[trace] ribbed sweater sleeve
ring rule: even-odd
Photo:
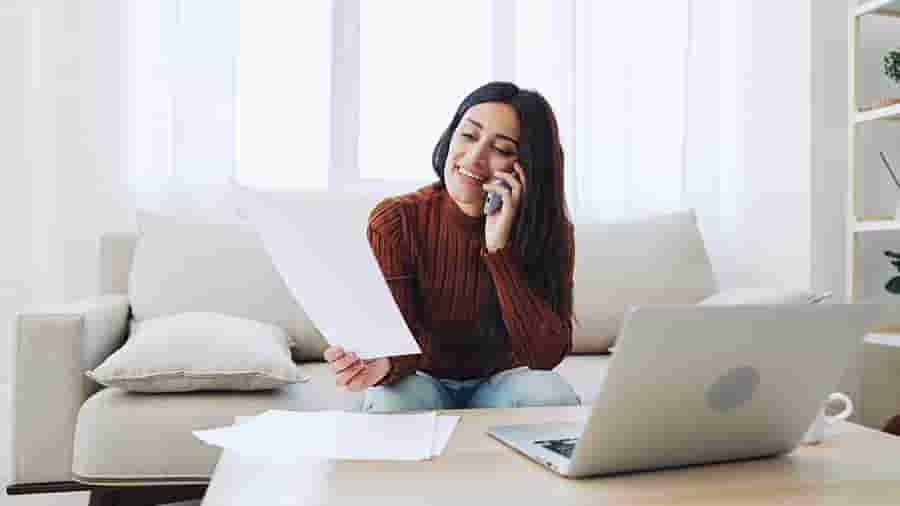
[[[430,362],[427,352],[429,340],[421,320],[419,303],[415,288],[415,264],[411,256],[409,244],[405,231],[405,225],[400,203],[389,199],[376,206],[370,214],[367,231],[369,243],[401,313],[410,331],[414,336],[423,352],[421,355],[407,355],[390,357],[391,366],[390,373],[378,384],[392,384],[422,368],[427,368]]]
[[[518,260],[510,247],[507,245],[491,254],[483,247],[482,254],[496,286],[502,317],[508,332],[513,352],[517,360],[533,369],[552,369],[560,363],[572,347],[572,327],[571,322],[566,315],[571,314],[572,301],[570,296],[561,300],[559,315],[555,312],[538,292],[529,286],[520,268]],[[574,237],[571,225],[568,230],[569,254],[562,268],[564,283],[569,283],[565,293],[571,293],[573,284],[574,264]]]

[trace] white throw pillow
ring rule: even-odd
[[[278,273],[256,232],[248,225],[237,223],[217,223],[177,218],[141,211],[138,215],[138,237],[129,279],[129,297],[134,318],[138,323],[150,319],[190,312],[214,312],[274,324],[286,330],[300,359],[322,360],[322,353],[327,345],[321,334],[297,302]]]
[[[576,239],[576,253],[573,294],[575,315],[578,321],[573,330],[573,352],[607,352],[620,331],[626,307],[640,304],[694,304],[717,292],[717,283],[697,223],[694,210],[685,210],[627,222],[578,224],[575,229]]]
[[[202,390],[264,390],[308,380],[299,373],[297,365],[292,361],[287,336],[283,329],[273,325],[214,313],[195,312],[147,320],[133,327],[134,332],[123,346],[92,371],[87,371],[86,375],[100,384],[137,392],[180,392]]]
[[[722,291],[707,298],[698,303],[698,305],[714,305],[723,306],[753,304],[763,305],[786,304],[809,304],[816,298],[816,294],[807,290],[791,290],[754,287],[750,288],[735,288]]]

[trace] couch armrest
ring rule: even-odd
[[[98,390],[98,386],[84,375],[84,371],[97,366],[123,343],[128,329],[129,307],[127,296],[117,294],[93,297],[63,305],[48,306],[18,314],[16,321],[12,392],[12,484],[71,481],[74,430],[78,412],[83,402]]]

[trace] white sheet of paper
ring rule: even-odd
[[[306,458],[361,460],[424,460],[433,457],[437,417],[435,413],[381,415],[335,411],[301,412],[271,410],[236,425],[216,429],[193,431],[194,435],[208,444],[224,448],[248,457],[268,458],[272,461],[289,462]]]
[[[217,462],[213,476],[201,504],[205,506],[264,505],[305,505],[322,504],[323,498],[327,498],[335,485],[332,480],[335,468],[340,464],[333,460],[311,459],[303,459],[287,463],[274,461],[263,457],[250,457],[225,449]]]
[[[357,353],[362,359],[421,353],[421,349],[409,330],[384,278],[367,238],[368,211],[374,206],[360,206],[360,195],[308,191],[293,193],[289,197],[234,185],[240,200],[237,205],[256,229],[276,268],[299,303],[329,343]]]
[[[434,441],[432,451],[432,456],[440,456],[444,451],[461,416],[438,416],[436,428],[434,436]]]
[[[425,460],[432,457],[434,436],[437,425],[437,416],[435,411],[421,414],[387,414],[341,413],[336,422],[339,438],[336,458],[341,459],[380,460]]]
[[[293,419],[276,411],[269,411],[233,426],[193,432],[196,437],[211,445],[229,449],[244,456],[269,458],[275,461],[289,461],[300,458],[334,458],[337,446],[337,433],[334,422],[334,413],[329,411],[308,412],[302,414],[302,420]]]

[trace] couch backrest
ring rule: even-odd
[[[216,312],[282,326],[291,338],[295,358],[320,361],[327,342],[296,300],[275,268],[269,255],[254,228],[240,218],[242,209],[223,206],[215,212],[198,213],[180,212],[175,216],[139,211],[137,218],[138,234],[112,234],[102,237],[101,245],[100,285],[104,292],[128,293],[134,320],[139,321],[188,312]],[[362,229],[371,210],[381,198],[374,195],[349,195],[335,196],[343,208],[359,215]],[[267,196],[274,203],[282,199],[297,199],[297,193],[273,194]],[[308,192],[306,198],[321,198],[329,195],[322,192]]]
[[[605,352],[616,338],[625,310],[629,305],[659,303],[695,303],[715,293],[718,287],[699,229],[695,213],[691,209],[628,222],[580,224],[576,226],[576,262],[574,295],[575,313],[578,320],[573,335],[575,352]],[[137,243],[137,234],[117,233],[103,235],[100,242],[99,285],[102,293],[129,293],[129,279]],[[294,334],[315,334],[308,320],[287,329]],[[271,293],[286,298],[286,292],[273,289]],[[369,206],[370,202],[360,202],[361,206]]]
[[[715,293],[718,286],[693,210],[684,210],[631,221],[603,223],[578,224],[575,228],[576,256],[574,279],[574,311],[578,323],[573,330],[573,347],[575,352],[604,352],[612,345],[619,332],[625,311],[629,306],[643,304],[693,304]]]

